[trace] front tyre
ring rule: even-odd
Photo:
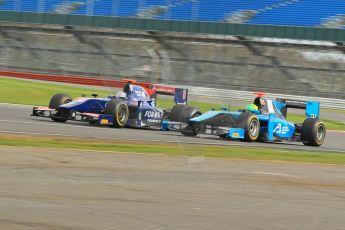
[[[244,135],[244,140],[250,142],[256,141],[259,139],[260,131],[260,122],[258,118],[253,114],[249,114],[249,115],[245,123],[245,125],[244,130],[245,128]]]
[[[303,122],[301,130],[301,139],[304,145],[317,147],[321,146],[324,142],[326,135],[326,128],[323,122],[316,118],[308,118]]]
[[[129,116],[129,110],[128,106],[125,101],[124,101],[117,99],[113,99],[107,103],[105,110],[105,114],[113,115],[113,127],[118,128],[122,128],[127,124]]]
[[[72,101],[72,97],[67,94],[62,93],[58,93],[58,94],[53,95],[49,103],[49,108],[52,109],[58,110],[60,105],[66,104]],[[66,122],[67,120],[67,119],[60,117],[62,116],[61,112],[58,111],[55,115],[51,117],[51,119],[57,122]]]

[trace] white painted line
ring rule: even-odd
[[[6,103],[0,103],[0,106],[4,106],[15,107],[29,107],[33,108],[35,106],[29,105],[20,104]]]
[[[82,128],[89,129],[93,129],[96,127],[88,126],[79,125],[75,125],[68,123],[70,124],[64,124],[58,123],[52,122],[54,121],[43,123],[45,122],[31,122],[25,121],[7,120],[0,120],[0,124],[1,122],[6,123],[11,123],[26,124],[43,125],[53,126],[64,127],[71,127]],[[97,127],[100,128],[102,127]]]
[[[4,130],[6,131],[0,131],[0,133],[16,134],[34,135],[39,135],[50,136],[54,136],[69,137],[79,137],[77,136],[72,135],[58,134],[44,133],[32,132],[28,132],[12,131],[8,131]]]

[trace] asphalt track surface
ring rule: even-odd
[[[47,118],[31,117],[32,106],[13,105],[5,104],[0,104],[0,132],[5,133],[32,134],[66,136],[92,138],[114,140],[126,140],[154,142],[179,143],[204,144],[215,145],[235,145],[257,147],[266,147],[309,150],[315,151],[315,147],[307,147],[300,143],[247,143],[236,141],[223,140],[215,136],[201,135],[197,137],[187,137],[177,132],[164,132],[157,129],[130,129],[126,128],[122,129],[116,129],[105,127],[92,126],[87,123],[70,121],[66,123],[57,123]],[[345,132],[328,131],[325,144],[316,150],[325,151],[332,151],[345,152]]]
[[[120,154],[98,151],[91,151],[0,146],[0,227],[6,229],[148,229],[176,229],[180,230],[203,229],[323,229],[345,229],[345,166],[329,165],[216,159],[199,157],[129,154]],[[127,139],[149,141],[204,144],[241,145],[281,148],[307,148],[299,144],[260,144],[221,140],[204,136],[197,138],[188,138],[174,132],[162,132],[158,130],[118,129],[95,127],[80,122],[56,123],[49,119],[30,117],[32,107],[1,104],[0,109],[0,133],[22,133],[104,138],[111,139]],[[338,137],[337,141],[327,143],[317,150],[344,150],[344,133],[328,132],[328,138]]]
[[[0,146],[0,223],[1,229],[55,229],[89,229],[154,230],[169,229],[173,230],[240,229],[281,229],[322,230],[326,229],[343,230],[345,225],[345,166],[230,160],[206,158],[198,161],[193,161],[186,157],[114,153],[49,149]]]
[[[255,147],[268,147],[286,149],[294,149],[326,151],[332,151],[345,152],[345,132],[328,131],[324,145],[318,148],[305,146],[300,143],[248,143],[237,141],[223,140],[214,136],[201,135],[197,137],[187,137],[177,132],[170,132],[148,129],[131,129],[127,128],[121,129],[117,129],[106,127],[91,126],[88,123],[72,121],[63,124],[54,122],[48,118],[31,117],[32,107],[19,105],[0,104],[0,132],[5,133],[52,135],[92,138],[114,140],[126,140],[154,142],[202,144],[217,145],[231,145]]]

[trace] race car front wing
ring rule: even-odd
[[[198,130],[198,134],[204,134],[227,137],[235,139],[244,139],[245,130],[242,128],[232,128],[226,127],[210,126],[206,125],[201,127]],[[188,124],[181,122],[175,122],[167,120],[163,120],[162,123],[161,130],[172,131],[180,131],[184,130],[185,132],[189,129],[191,129]]]
[[[52,118],[58,118],[62,119],[80,121],[98,124],[101,125],[109,125],[113,124],[113,117],[112,115],[108,115],[92,113],[84,113],[71,110],[64,114],[63,116],[59,115],[58,111],[56,109],[52,109],[47,107],[34,107],[31,116],[41,117]]]

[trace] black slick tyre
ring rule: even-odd
[[[179,122],[180,120],[180,115],[183,109],[187,107],[186,105],[178,104],[177,105],[173,105],[175,106],[171,109],[170,115],[169,113],[168,119],[171,121]]]
[[[243,128],[245,131],[244,137],[244,141],[250,142],[257,141],[258,141],[260,133],[260,122],[255,114],[249,112],[245,112],[243,113],[242,113],[239,119],[238,123],[236,127],[239,128]]]
[[[200,129],[199,124],[192,122],[189,121],[190,119],[201,115],[202,114],[198,108],[185,105],[175,105],[172,109],[170,114],[169,116],[169,120],[189,124],[183,129],[181,129],[181,133],[186,136],[196,136],[198,133]]]
[[[116,99],[113,99],[107,103],[104,113],[109,115],[113,115],[113,127],[118,128],[123,128],[127,124],[129,116],[129,110],[128,106],[125,101],[120,100]]]
[[[188,123],[188,126],[184,129],[181,130],[181,133],[186,136],[196,136],[199,132],[200,128],[200,124],[193,122],[188,121],[193,118],[201,115],[201,113],[199,109],[195,107],[191,107],[189,106],[183,110],[182,111],[180,115],[180,118],[182,122]]]
[[[72,100],[71,96],[68,95],[63,93],[59,93],[54,95],[53,96],[49,103],[49,107],[50,109],[54,109],[58,110],[59,108],[60,105],[66,104],[72,101]],[[55,113],[55,116],[52,116],[51,119],[57,122],[66,122],[67,120],[67,119],[59,117],[60,116],[61,116],[60,112],[58,111],[56,115]]]
[[[326,128],[323,122],[316,118],[308,118],[303,122],[301,130],[301,139],[304,145],[317,147],[321,146],[324,142],[326,135]]]

